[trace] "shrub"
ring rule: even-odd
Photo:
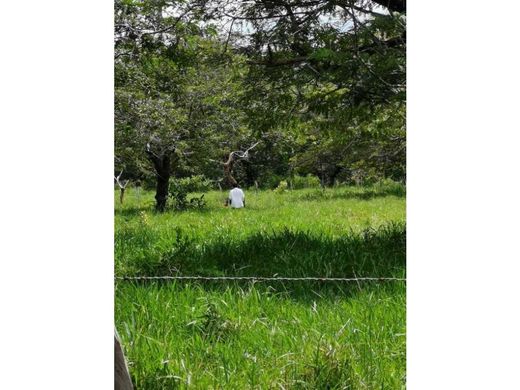
[[[204,198],[204,194],[203,194],[199,197],[194,197],[189,200],[189,204],[191,208],[200,209],[202,209],[206,207],[206,201]]]
[[[206,192],[213,189],[213,182],[209,179],[202,175],[197,175],[193,176],[184,178],[176,179],[176,184],[182,186],[187,193],[194,192]]]
[[[294,176],[291,180],[292,186],[293,189],[312,188],[319,188],[321,183],[319,178],[318,177],[311,174],[306,175],[308,176],[297,176],[299,175]]]
[[[284,180],[283,179],[273,191],[277,192],[278,193],[283,193],[288,191],[288,185],[287,181]]]
[[[270,172],[261,176],[258,180],[259,184],[261,188],[274,189],[279,185],[280,181],[284,180],[284,177],[278,175],[271,172]]]
[[[187,209],[189,204],[187,197],[187,192],[185,188],[181,185],[175,182],[174,185],[170,192],[169,196],[171,201],[171,205],[174,210],[182,211]]]
[[[171,206],[174,210],[181,211],[189,209],[187,208],[198,209],[202,209],[206,206],[206,202],[204,198],[204,193],[199,197],[193,197],[188,200],[188,194],[192,184],[182,179],[177,179],[172,182],[172,186],[170,190],[169,197],[171,202]]]

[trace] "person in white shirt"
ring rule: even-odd
[[[240,208],[245,207],[245,195],[241,188],[237,185],[229,192],[228,203],[232,208]]]

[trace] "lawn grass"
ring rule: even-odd
[[[129,360],[131,374],[137,389],[205,388],[224,389],[400,389],[405,387],[405,282],[374,283],[278,282],[141,282],[117,281],[116,286],[116,325]],[[392,276],[405,278],[405,194],[377,187],[320,190],[312,189],[276,193],[272,191],[246,191],[247,209],[231,210],[223,207],[224,192],[212,192],[205,195],[209,206],[204,211],[153,213],[153,192],[142,193],[138,199],[130,189],[123,207],[116,203],[115,220],[115,271],[117,276],[150,275],[329,276],[334,277]]]

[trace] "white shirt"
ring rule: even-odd
[[[229,194],[229,198],[231,205],[231,207],[236,208],[240,208],[244,207],[245,193],[239,188],[236,187],[231,190]]]

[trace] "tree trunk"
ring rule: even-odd
[[[246,150],[244,151],[234,151],[229,153],[227,161],[223,163],[224,173],[224,185],[230,189],[238,186],[238,181],[234,178],[232,173],[234,164],[236,160],[235,156],[241,159],[247,159],[248,155],[248,152],[258,145],[261,141],[258,141]]]
[[[157,180],[155,200],[156,198],[156,210],[161,212],[165,211],[168,194],[169,184],[169,179],[170,175],[163,172],[163,174],[158,175]]]
[[[234,158],[233,153],[234,152],[230,153],[227,161],[223,164],[224,170],[224,184],[227,189],[231,189],[237,186],[238,184],[235,178],[233,177],[232,172],[233,166],[235,161]]]
[[[171,173],[170,160],[170,153],[165,153],[159,156],[148,151],[148,157],[153,164],[157,175],[156,193],[155,197],[156,201],[156,210],[162,213],[165,209],[168,196],[169,185],[169,181]]]
[[[125,188],[120,188],[120,204],[122,205],[124,200]]]
[[[334,186],[335,185],[337,176],[341,173],[342,169],[340,166],[335,165],[333,168],[331,173],[329,177],[329,184],[330,186]]]
[[[231,189],[237,186],[238,184],[236,180],[232,175],[232,167],[232,163],[228,165],[224,163],[224,174],[225,178],[224,182],[225,186],[229,189]]]

